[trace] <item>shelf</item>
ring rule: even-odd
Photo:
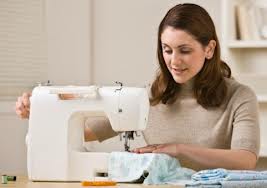
[[[228,47],[233,49],[236,48],[236,49],[241,48],[267,48],[267,40],[253,41],[248,41],[232,40],[234,41],[230,41],[228,44]]]
[[[267,149],[265,148],[261,148],[259,154],[260,157],[267,157]]]
[[[267,103],[267,95],[257,95],[258,102],[263,103]]]

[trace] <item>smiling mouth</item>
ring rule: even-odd
[[[174,73],[176,74],[180,74],[184,73],[187,69],[188,68],[181,69],[171,68]]]

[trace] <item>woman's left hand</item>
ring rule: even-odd
[[[150,145],[132,150],[132,152],[137,153],[164,153],[169,155],[173,157],[177,157],[179,154],[179,144],[173,143],[169,143],[167,144],[158,144]]]

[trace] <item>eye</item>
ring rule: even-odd
[[[183,54],[188,54],[192,52],[192,50],[188,48],[184,48],[180,49],[180,52]]]
[[[163,49],[163,53],[170,54],[172,53],[172,50],[168,49]]]

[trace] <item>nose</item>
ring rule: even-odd
[[[178,53],[173,53],[171,59],[171,65],[180,65],[182,62],[181,55],[180,57]]]

